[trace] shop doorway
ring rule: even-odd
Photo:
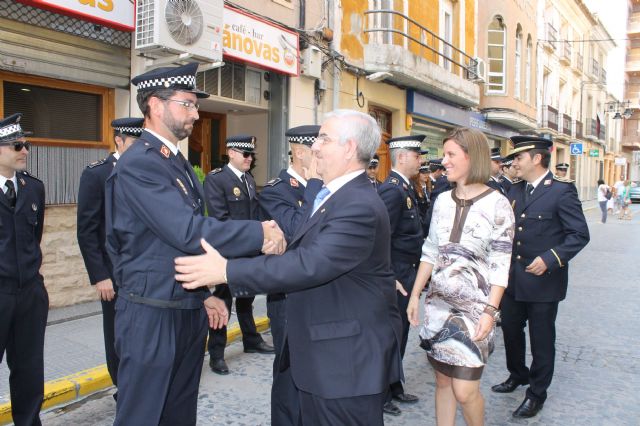
[[[226,115],[207,112],[199,112],[200,118],[194,124],[194,128],[189,139],[189,162],[194,166],[198,166],[206,174],[212,170],[223,166],[227,161],[225,146],[226,132]]]
[[[377,152],[379,159],[378,180],[384,181],[388,175],[391,169],[391,164],[387,142],[391,138],[392,132],[392,113],[385,109],[373,106],[370,106],[369,113],[377,122],[381,130],[382,135],[381,138],[381,142]]]

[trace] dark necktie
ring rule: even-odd
[[[533,185],[532,185],[529,183],[526,184],[525,193],[525,200],[528,200],[534,189]]]
[[[7,189],[5,193],[11,207],[15,207],[16,201],[16,193],[13,181],[11,180],[7,180],[5,184],[5,185]]]
[[[176,157],[178,161],[184,170],[187,177],[192,188],[194,187],[194,184],[191,179],[191,176],[188,163],[186,159],[184,157],[181,152],[178,151]]]
[[[245,176],[244,172],[241,176],[241,180],[247,190],[247,192],[249,196],[250,199],[251,197],[251,192],[249,186],[245,177]]]

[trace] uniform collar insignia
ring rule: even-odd
[[[297,188],[299,187],[299,183],[297,179],[293,178],[290,178],[290,185],[293,187]]]
[[[20,179],[19,177],[19,181],[22,186],[25,186],[26,184],[25,180],[21,177]]]
[[[160,150],[161,154],[166,158],[169,158],[171,152],[169,148],[165,145],[163,144]]]
[[[548,179],[544,181],[544,185],[546,186],[551,185],[552,181],[551,179]]]

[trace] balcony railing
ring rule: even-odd
[[[586,126],[587,133],[584,135],[588,137],[593,137],[601,140],[605,140],[606,134],[606,126],[601,123],[598,126],[598,121],[595,119],[586,119],[587,128]]]
[[[607,81],[607,73],[605,69],[603,68],[601,71],[601,83],[604,85],[606,85]]]
[[[569,65],[571,61],[571,44],[567,41],[566,40],[561,42],[561,49],[560,56],[561,60],[565,60]]]
[[[477,80],[481,77],[478,72],[478,64],[476,60],[415,20],[397,11],[384,9],[378,10],[368,10],[363,13],[372,17],[370,28],[363,31],[371,36],[381,34],[385,40],[391,39],[391,43],[385,44],[399,44],[404,45],[405,38],[408,44],[407,49],[411,51],[415,45],[420,50],[425,49],[443,59],[443,64],[455,64],[464,70],[464,77],[470,80]],[[421,40],[414,37],[410,34],[421,34]],[[398,41],[394,40],[393,33],[401,37]],[[384,27],[388,22],[393,28]]]
[[[592,75],[596,77],[597,79],[599,76],[600,68],[598,60],[592,59],[592,67],[591,69]]]
[[[555,51],[556,48],[557,40],[558,36],[558,33],[554,26],[550,23],[546,23],[546,37],[547,41]]]
[[[568,136],[572,136],[571,126],[572,122],[572,118],[568,115],[566,114],[562,114],[562,133]]]
[[[576,119],[574,123],[575,129],[575,137],[579,139],[583,137],[583,125],[581,121],[577,120]]]
[[[558,111],[554,108],[545,104],[543,107],[543,123],[542,127],[558,130]]]
[[[580,71],[584,70],[583,69],[583,55],[579,52],[577,52],[576,55],[576,59],[575,68]]]

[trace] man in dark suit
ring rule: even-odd
[[[398,289],[397,300],[403,326],[401,349],[401,355],[404,356],[408,338],[409,324],[407,317],[408,296],[412,291],[421,254],[421,247],[424,242],[422,216],[419,210],[417,198],[412,180],[419,172],[421,147],[425,135],[413,135],[387,139],[391,161],[392,169],[386,180],[380,185],[378,192],[387,209],[390,221],[391,238],[390,242],[392,266]],[[384,412],[393,415],[400,415],[401,411],[390,399],[405,403],[416,403],[419,399],[413,395],[405,393],[401,382],[392,384],[388,400],[384,407]]]
[[[315,195],[320,189],[322,185],[322,180],[316,178],[312,178],[315,173],[314,159],[311,149],[321,127],[317,125],[302,125],[290,129],[285,132],[285,136],[290,145],[292,161],[290,167],[281,170],[278,177],[269,181],[259,195],[258,200],[266,218],[275,220],[283,231],[288,242],[292,240],[296,230],[305,218],[307,209],[312,206]],[[286,293],[277,293],[267,295],[267,312],[270,322],[270,327],[276,353],[273,372],[275,377],[283,348],[286,317]],[[271,424],[281,426],[298,424],[299,406],[295,397],[295,393],[290,394],[279,392],[277,387],[272,387],[271,398]]]
[[[43,356],[45,331],[48,313],[48,296],[40,270],[42,259],[40,244],[42,239],[45,202],[44,183],[25,172],[30,145],[24,137],[31,133],[23,131],[20,122],[22,114],[16,113],[0,121],[0,306],[0,362],[6,352],[9,371],[9,383],[13,421],[17,425],[40,425],[39,413],[43,401],[44,383],[44,369]]]
[[[105,246],[105,234],[104,193],[105,183],[120,157],[135,141],[142,134],[144,118],[121,118],[112,121],[116,151],[102,160],[90,164],[83,172],[80,179],[77,208],[77,237],[79,246],[89,277],[91,285],[95,287],[101,302],[103,317],[103,334],[107,367],[110,376],[114,385],[117,386],[117,370],[119,361],[115,351],[114,342],[115,336],[114,332],[115,304],[117,296],[117,287],[113,283],[113,267]]]
[[[256,197],[256,186],[254,178],[249,171],[255,154],[255,136],[243,135],[236,135],[226,139],[226,150],[229,161],[224,167],[213,170],[206,177],[204,183],[204,192],[208,215],[221,221],[232,220],[259,220],[259,207]],[[253,306],[254,297],[236,298],[236,312],[242,335],[244,352],[269,354],[274,353],[274,348],[266,343],[257,331],[253,314]],[[221,328],[209,330],[208,350],[210,355],[209,365],[213,372],[223,375],[229,374],[229,369],[224,359],[224,355],[227,339],[227,326]],[[227,286],[220,286],[215,289],[214,295],[224,300],[230,312],[233,299]]]
[[[502,314],[502,326],[509,377],[505,382],[491,387],[494,392],[505,393],[512,392],[520,385],[529,385],[524,401],[512,415],[523,418],[533,417],[541,410],[547,397],[547,389],[551,383],[554,369],[555,349],[555,322],[559,302],[565,298],[568,284],[568,262],[589,242],[589,232],[574,184],[555,177],[548,169],[552,142],[546,139],[529,136],[511,137],[514,144],[513,165],[521,182],[514,184],[508,194],[516,220],[509,284],[501,302]],[[524,327],[528,323],[533,360],[529,369],[525,363],[526,345]]]
[[[201,252],[200,238],[206,238],[219,246],[227,257],[248,256],[264,251],[280,252],[284,245],[283,236],[275,224],[255,221],[225,221],[204,217],[204,194],[195,173],[178,149],[177,142],[188,137],[198,116],[198,99],[209,96],[195,88],[197,62],[182,66],[158,68],[136,77],[131,82],[138,87],[137,102],[145,118],[145,129],[138,141],[120,158],[105,186],[105,206],[107,249],[114,266],[114,277],[119,289],[116,305],[115,344],[120,361],[118,372],[118,395],[115,425],[196,424],[198,388],[203,361],[208,316],[212,326],[226,324],[228,312],[224,303],[205,290],[186,291],[176,281],[172,264],[174,257]]]
[[[377,189],[382,182],[378,180],[377,176],[379,168],[379,157],[376,153],[371,160],[367,168],[366,172],[369,179],[373,186]]]
[[[389,248],[390,229],[386,208],[366,176],[365,170],[380,141],[380,131],[375,121],[368,115],[356,111],[338,110],[329,114],[322,125],[319,136],[313,147],[317,160],[317,170],[326,185],[316,195],[309,219],[301,226],[284,255],[226,260],[205,243],[207,255],[176,259],[178,277],[186,287],[195,287],[228,281],[232,293],[239,295],[284,291],[288,295],[285,351],[282,356],[276,381],[293,386],[300,404],[300,418],[305,422],[326,425],[383,425],[383,402],[390,384],[401,379],[400,335],[401,322],[398,311]]]

